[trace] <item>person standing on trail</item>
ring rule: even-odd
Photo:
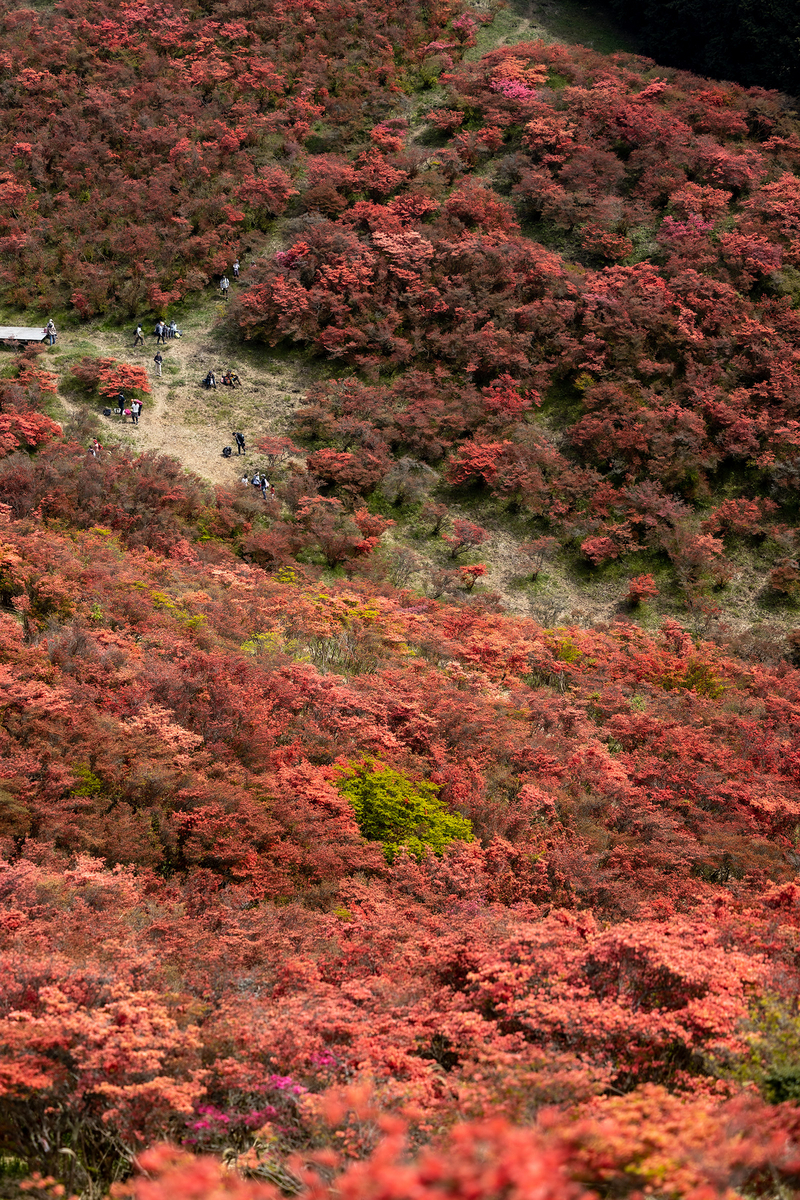
[[[245,440],[244,435],[240,432],[234,432],[233,435],[237,448],[237,455],[246,454]]]
[[[137,399],[132,400],[130,406],[133,425],[138,425],[140,416],[142,409],[142,403]]]
[[[155,364],[156,368],[157,376],[160,377],[162,376],[162,370],[163,358],[159,349],[157,352],[153,360]]]
[[[233,270],[234,280],[238,280],[240,275],[240,264],[238,258],[233,262]]]
[[[144,345],[143,331],[141,324],[137,324],[135,334],[134,347],[140,345]]]
[[[226,275],[223,276],[220,281],[220,291],[222,295],[223,299],[227,299],[228,294],[228,290],[230,286],[230,281]]]
[[[48,339],[48,344],[52,347],[55,343],[57,335],[57,331],[54,323],[51,317],[44,329],[44,334]]]

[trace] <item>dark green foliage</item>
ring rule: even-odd
[[[612,11],[636,30],[643,40],[642,50],[659,62],[713,77],[736,80],[750,86],[779,89],[795,95],[800,89],[800,8],[794,0],[702,0],[611,0]]]
[[[764,1083],[764,1092],[771,1103],[778,1104],[790,1101],[795,1103],[800,1101],[800,1065],[793,1063],[783,1065],[775,1069],[766,1079]]]

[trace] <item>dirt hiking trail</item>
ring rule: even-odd
[[[63,381],[71,364],[85,355],[109,357],[146,368],[153,394],[146,398],[138,427],[120,416],[100,417],[103,428],[100,441],[120,443],[142,452],[150,450],[177,458],[186,469],[216,484],[235,484],[241,477],[243,459],[237,459],[233,430],[242,430],[249,450],[244,462],[256,459],[249,448],[264,433],[286,433],[289,414],[302,403],[307,386],[317,377],[300,356],[282,356],[265,348],[240,342],[228,333],[224,322],[226,301],[201,299],[191,314],[178,322],[183,335],[157,346],[152,320],[144,327],[145,346],[133,347],[135,320],[128,331],[83,327],[74,337],[69,330],[60,336],[60,345],[43,357],[43,365],[59,371]],[[96,401],[82,403],[62,394],[60,399],[71,414],[83,409],[97,413]],[[229,368],[241,377],[241,388],[225,387],[218,381]],[[217,390],[206,390],[201,384],[210,369],[217,376]],[[162,375],[159,379],[153,359],[159,348],[163,357]],[[233,447],[233,459],[222,458],[224,445]]]

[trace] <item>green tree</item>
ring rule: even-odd
[[[392,861],[402,846],[413,857],[422,857],[428,849],[440,854],[453,840],[472,841],[473,837],[470,821],[459,814],[449,812],[438,796],[439,786],[426,781],[416,782],[374,759],[366,759],[344,770],[338,784],[339,791],[352,805],[360,831],[367,839],[381,841],[388,862]]]

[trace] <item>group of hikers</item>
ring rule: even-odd
[[[159,317],[153,329],[157,349],[153,360],[157,376],[162,377],[163,356],[159,347],[166,344],[167,339],[180,338],[182,334],[174,319],[168,323]],[[116,399],[114,411],[125,418],[129,417],[134,425],[138,425],[143,406],[142,401],[137,398],[128,402],[121,392]],[[240,376],[230,368],[219,377],[220,384],[234,388],[242,386]],[[216,390],[218,381],[217,375],[212,368],[202,381],[202,386]],[[56,342],[56,328],[51,318],[43,331],[51,346]],[[145,341],[142,323],[137,323],[134,334],[134,347],[143,346]],[[246,453],[244,435],[238,432],[233,434],[237,449],[237,456]],[[224,273],[219,285],[223,297],[227,298],[230,281]],[[96,437],[89,446],[89,453],[96,458],[101,448]],[[252,482],[266,495],[265,487],[269,487],[268,481],[262,481],[257,475]],[[238,258],[233,263],[233,280],[238,280],[240,276],[240,264]],[[230,457],[234,451],[227,445],[223,450],[223,457]],[[104,410],[104,415],[111,415],[111,408]]]
[[[232,436],[236,444],[237,450],[237,455],[246,454],[245,438],[241,432],[233,432]],[[223,457],[228,458],[232,456],[232,448],[229,446],[224,446],[222,453]]]
[[[167,338],[180,338],[182,334],[173,318],[169,325],[164,321],[159,319],[156,323],[153,332],[156,339],[156,344],[161,345],[166,343]],[[134,347],[144,344],[144,338],[142,324],[137,324],[134,337]]]
[[[122,416],[125,421],[129,416],[132,424],[138,426],[144,403],[139,398],[134,398],[128,401],[122,391],[116,396],[114,409],[106,408],[102,411],[104,416],[111,416],[113,412]],[[88,452],[92,457],[97,458],[102,447],[95,436],[89,443]]]
[[[250,479],[246,473],[242,478],[242,484],[246,486],[252,486],[261,491],[262,496],[265,500],[269,497],[275,497],[275,487],[270,482],[266,476],[256,472]]]
[[[140,399],[135,398],[128,402],[123,393],[119,393],[117,400],[117,405],[121,415],[125,418],[130,417],[133,425],[138,425],[140,416],[143,408],[143,403]]]
[[[220,279],[219,289],[223,299],[227,299],[230,286],[230,280],[224,273]],[[234,280],[238,281],[240,274],[240,264],[238,258],[233,263],[233,274]]]
[[[253,487],[261,491],[262,496],[265,500],[276,495],[275,488],[266,475],[257,471],[250,477],[246,471],[241,478],[242,484],[248,487]],[[245,439],[243,433],[237,431],[231,433],[237,448],[237,455],[246,454]],[[223,457],[228,458],[232,456],[232,449],[229,445],[222,450]]]
[[[225,386],[230,386],[234,388],[242,386],[240,378],[230,367],[229,370],[221,375],[220,379],[220,383]],[[217,389],[217,377],[212,368],[207,374],[203,381],[202,386],[208,389]]]
[[[167,324],[166,320],[158,319],[153,330],[157,347],[165,345],[167,339],[180,338],[182,333],[174,319]],[[241,386],[241,382],[237,374],[230,370],[221,376],[221,384],[233,387]],[[143,346],[145,341],[142,324],[138,322],[134,334],[133,347]],[[223,299],[227,299],[231,281],[225,273],[220,278],[219,289]],[[203,381],[203,387],[217,389],[217,376],[210,370]],[[157,378],[162,376],[163,356],[158,348],[154,360]],[[51,319],[44,331],[49,340],[50,345],[54,345],[56,334],[55,327]],[[240,277],[240,263],[237,257],[232,266],[233,279],[238,281]]]
[[[140,416],[143,409],[143,402],[137,398],[127,401],[123,392],[119,392],[114,401],[115,408],[107,408],[103,409],[103,415],[109,417],[113,414],[121,415],[125,418],[130,417],[133,424],[138,425]]]
[[[167,325],[166,321],[159,319],[154,326],[153,333],[156,339],[156,346],[158,347],[165,344],[168,338],[180,338],[182,334],[174,319]],[[137,323],[134,336],[134,347],[144,344],[144,335],[141,323]],[[157,348],[154,360],[157,376],[162,377],[163,358],[161,351]]]

